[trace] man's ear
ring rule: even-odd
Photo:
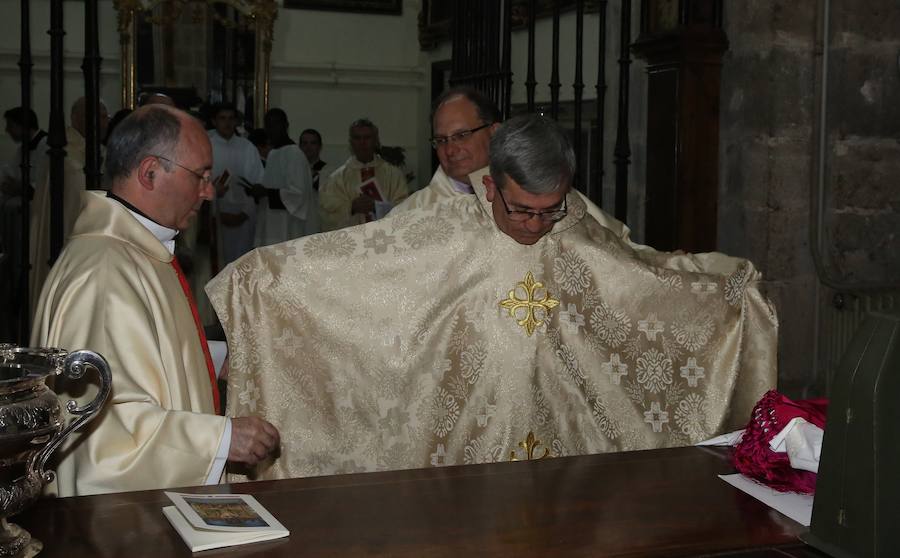
[[[487,201],[492,202],[494,201],[496,185],[490,173],[483,175],[483,184],[486,190],[486,197]]]
[[[488,127],[489,135],[491,138],[496,131],[500,126],[502,124],[498,122],[494,122],[496,123],[491,124],[489,128]]]
[[[163,172],[158,160],[154,157],[145,157],[140,163],[136,171],[137,173],[137,178],[142,187],[148,190],[154,190],[154,181],[158,178],[158,173]]]

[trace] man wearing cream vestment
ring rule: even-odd
[[[489,157],[489,142],[500,121],[500,112],[491,100],[478,91],[467,87],[456,87],[448,90],[435,100],[432,118],[433,135],[431,141],[439,160],[440,165],[427,186],[412,194],[392,211],[396,212],[425,207],[446,198],[474,194],[473,183],[471,175],[477,173],[478,178],[486,174]],[[630,228],[606,213],[579,192],[573,191],[583,201],[589,214],[619,237],[629,242]],[[631,244],[636,248],[646,249],[646,247]]]
[[[319,194],[323,230],[330,231],[374,220],[383,216],[408,195],[405,177],[401,170],[383,160],[377,153],[379,145],[378,129],[370,120],[360,119],[350,125],[350,144],[353,155],[342,165],[331,174]]]
[[[753,404],[775,381],[776,320],[770,306],[757,289],[758,274],[746,260],[726,274],[685,270],[700,267],[704,259],[634,249],[588,214],[582,199],[569,191],[575,165],[571,145],[555,123],[534,115],[515,118],[498,127],[491,141],[490,175],[473,184],[475,195],[451,197],[424,208],[389,215],[380,221],[254,251],[225,269],[206,288],[228,336],[230,349],[229,404],[234,412],[258,412],[279,426],[285,441],[279,459],[256,470],[256,477],[272,478],[474,463],[687,445],[746,422]]]
[[[107,358],[112,374],[112,396],[100,414],[85,428],[69,437],[57,469],[58,495],[66,496],[218,483],[226,460],[253,464],[278,446],[278,432],[259,417],[230,418],[216,414],[218,399],[215,373],[187,283],[172,255],[175,235],[188,227],[204,200],[212,199],[210,179],[212,160],[209,138],[198,122],[186,113],[159,104],[137,109],[116,127],[108,144],[107,175],[111,182],[111,192],[87,192],[69,242],[50,274],[41,295],[32,335],[33,346],[59,347],[67,350],[90,349]],[[62,381],[55,386],[60,397],[87,401],[96,394],[96,385],[85,391]]]

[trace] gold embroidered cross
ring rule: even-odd
[[[514,318],[520,326],[524,327],[528,336],[531,336],[535,329],[543,324],[551,309],[559,305],[559,300],[552,298],[541,282],[535,282],[533,275],[529,270],[524,281],[517,284],[515,288],[509,291],[507,299],[500,301],[500,306],[508,310],[510,317]],[[516,292],[521,287],[524,291],[527,298],[518,298]],[[544,290],[544,296],[540,299],[535,299],[535,293],[539,290]],[[517,317],[516,312],[525,309],[525,317],[521,319]],[[539,309],[543,312],[543,317],[539,319],[534,312]]]
[[[541,441],[535,438],[533,431],[529,431],[525,441],[519,442],[518,446],[524,450],[525,450],[525,459],[528,460],[538,459],[538,460],[546,458],[549,456],[549,449],[545,448],[543,454],[539,457],[535,457],[536,448],[541,445]],[[509,461],[518,461],[520,460],[517,455],[517,449],[510,452]]]

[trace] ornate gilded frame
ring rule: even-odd
[[[270,65],[274,26],[278,8],[276,0],[112,0],[118,15],[118,28],[121,49],[122,107],[133,109],[136,105],[137,88],[135,62],[136,36],[135,29],[136,13],[143,11],[150,11],[157,5],[168,2],[183,8],[192,3],[229,5],[249,19],[248,26],[255,31],[256,43],[253,96],[254,100],[254,122],[261,122],[269,104]]]

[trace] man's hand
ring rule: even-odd
[[[266,188],[261,184],[253,183],[242,177],[238,177],[238,185],[244,189],[246,194],[254,198],[254,200],[258,202],[260,198],[266,196]]]
[[[356,213],[365,214],[374,213],[375,207],[375,200],[364,194],[361,195],[354,199],[351,206],[351,214],[358,214]]]
[[[231,418],[232,430],[228,461],[253,465],[263,460],[277,449],[280,444],[280,436],[278,430],[270,423],[258,417],[249,416]]]

